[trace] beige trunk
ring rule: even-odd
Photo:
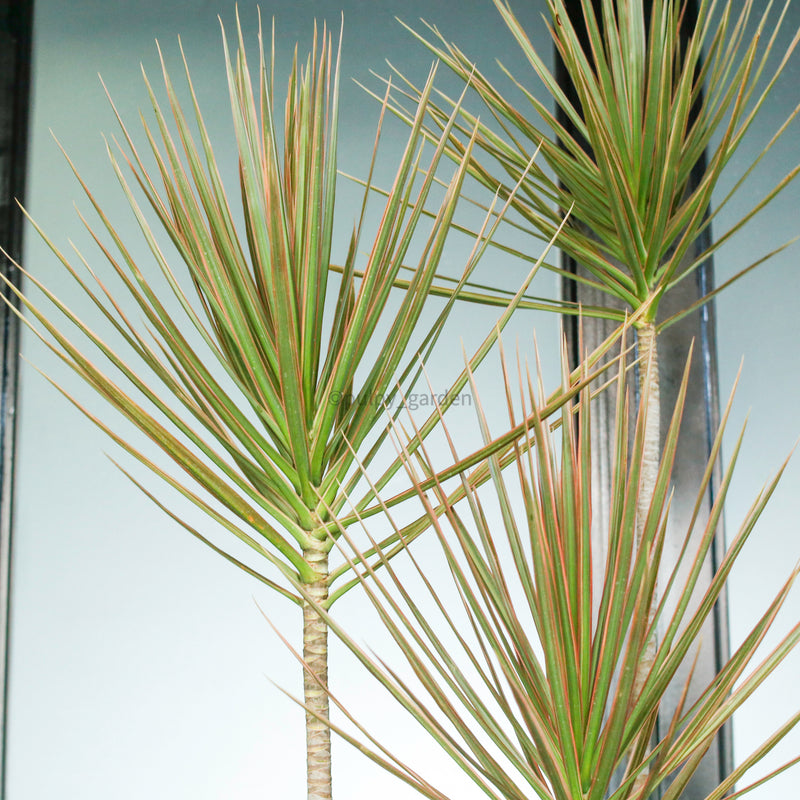
[[[311,674],[306,672],[304,678],[304,700],[307,707],[316,713],[306,712],[307,776],[307,800],[331,800],[332,795],[331,770],[331,739],[329,727],[314,715],[318,714],[327,720],[329,716],[329,703],[327,694]],[[303,653],[305,661],[314,676],[327,687],[328,677],[327,627],[310,603],[306,602],[303,608],[304,625],[303,630]],[[327,599],[328,593],[327,577],[328,573],[328,556],[321,544],[317,547],[312,547],[304,553],[308,562],[322,578],[306,586],[311,598],[320,605]]]
[[[657,332],[654,323],[649,323],[638,330],[639,380],[640,403],[647,403],[647,414],[645,422],[644,444],[636,518],[636,543],[640,546],[648,511],[651,504],[656,484],[661,454],[660,395],[657,343]],[[655,636],[651,636],[647,643],[635,676],[634,691],[636,695],[640,692],[655,660],[657,643]],[[646,769],[636,779],[632,788],[631,797],[638,797],[637,792],[644,788],[650,771]],[[649,620],[651,624],[657,600],[654,596],[654,602],[649,609]]]
[[[638,330],[639,378],[640,403],[647,403],[647,415],[645,423],[644,445],[636,519],[636,542],[640,543],[647,515],[655,488],[661,455],[660,428],[660,386],[658,366],[657,335],[654,323],[649,323]]]

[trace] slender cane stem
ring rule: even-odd
[[[656,482],[661,455],[660,430],[660,387],[657,342],[657,333],[654,323],[648,323],[638,330],[639,378],[639,391],[640,403],[646,405],[645,433],[636,519],[636,535],[637,547],[641,542],[646,518],[651,504]]]
[[[641,546],[647,515],[651,505],[656,483],[661,455],[660,390],[656,324],[648,323],[638,330],[639,382],[639,402],[646,405],[645,430],[636,518],[636,536],[637,548]],[[640,693],[655,660],[657,644],[655,633],[648,639],[634,678],[634,697]],[[637,797],[637,791],[643,788],[647,781],[649,769],[645,769],[637,777],[632,788],[631,797]],[[648,615],[650,624],[658,598],[654,597]]]
[[[310,602],[305,602],[303,608],[303,655],[308,668],[304,677],[304,699],[307,707],[327,720],[329,716],[329,698],[314,676],[326,686],[328,679],[328,656],[327,627]],[[331,739],[329,727],[316,716],[307,710],[306,718],[307,774],[308,800],[331,800],[332,794],[331,767]],[[322,578],[306,585],[308,593],[315,603],[322,604],[327,599],[328,554],[323,544],[314,540],[315,544],[304,552],[306,560]]]

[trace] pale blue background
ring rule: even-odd
[[[261,617],[256,602],[291,636],[298,625],[296,611],[197,543],[143,498],[102,454],[111,444],[26,364],[21,379],[16,514],[8,774],[8,800],[190,797],[197,800],[302,797],[304,781],[301,715],[269,681],[298,691],[298,669]],[[140,60],[157,83],[156,36],[178,78],[176,36],[181,33],[195,82],[222,161],[230,135],[217,14],[221,8],[229,33],[233,28],[233,4],[212,1],[143,3],[37,0],[29,207],[60,246],[85,241],[71,203],[87,207],[47,129],[53,129],[97,194],[119,219],[130,218],[105,157],[100,132],[115,132],[114,120],[96,76],[100,71],[123,115],[135,126],[137,109],[148,104],[138,67]],[[729,291],[718,304],[721,389],[727,395],[742,356],[746,360],[737,403],[736,422],[752,409],[750,426],[728,511],[729,528],[736,524],[800,432],[798,385],[797,253],[794,249]],[[386,57],[422,82],[431,59],[392,18],[398,13],[411,23],[423,14],[489,69],[496,54],[521,75],[526,73],[490,1],[460,3],[456,14],[444,0],[401,3],[348,2],[345,10],[340,168],[359,175],[365,172],[378,106],[348,79],[354,77],[378,87],[368,69],[385,72]],[[792,466],[731,583],[733,641],[741,637],[800,554],[798,468]],[[388,731],[415,766],[441,778],[445,788],[463,785],[428,740],[391,708],[340,652],[331,659],[335,684],[369,719],[376,732]],[[717,258],[718,281],[798,232],[798,192],[795,188]],[[800,703],[797,659],[739,717],[736,752],[743,754]],[[339,798],[410,797],[414,795],[340,744],[336,756],[336,791]],[[283,67],[295,41],[306,48],[314,16],[339,27],[339,3],[317,2],[264,6],[265,19],[275,15]],[[536,315],[520,318],[506,339],[531,352],[531,327],[535,325],[547,373],[555,379],[556,318]],[[796,127],[776,154],[759,168],[745,199],[754,197],[799,159]],[[36,237],[27,236],[26,265],[71,303],[71,287]],[[470,349],[483,337],[496,312],[460,308],[454,328]],[[103,407],[27,336],[25,356],[73,388],[92,410]],[[798,61],[796,57],[765,115],[774,121],[797,101]],[[359,637],[373,643],[379,635],[356,597],[338,606]],[[501,430],[503,424],[498,372],[489,366],[481,386]],[[432,365],[432,374],[445,376],[462,357],[455,336]],[[542,1],[527,4],[523,16],[543,52],[550,52],[538,15]],[[356,193],[343,182],[339,237],[348,234]],[[752,794],[754,800],[786,796],[795,784],[788,777]],[[255,6],[240,6],[250,44],[254,41]],[[769,125],[754,132],[744,149],[751,154],[766,142]],[[784,629],[800,616],[796,595],[778,627]],[[390,126],[387,159],[402,140],[403,128]],[[775,765],[800,748],[797,736],[775,756]],[[507,266],[502,277],[512,287],[524,271]],[[552,295],[556,281],[545,275],[538,290]],[[454,790],[459,798],[478,797],[472,787]],[[463,435],[468,442],[469,416],[463,416]]]

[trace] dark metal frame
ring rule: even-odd
[[[22,215],[16,201],[24,196],[26,179],[33,17],[33,0],[0,0],[0,244],[13,260],[19,262],[22,250]],[[12,542],[13,483],[19,327],[18,319],[5,303],[0,303],[0,487],[0,798],[5,797],[6,733],[7,716]],[[20,277],[12,262],[4,256],[0,258],[0,270],[15,285],[19,285]],[[2,290],[5,299],[16,306],[13,293],[4,285]]]

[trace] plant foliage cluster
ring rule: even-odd
[[[188,102],[182,102],[162,59],[165,105],[144,76],[154,122],[144,121],[145,154],[117,113],[122,138],[107,154],[147,247],[146,258],[134,257],[127,231],[114,224],[73,167],[96,216],[83,222],[102,256],[95,267],[78,251],[68,256],[33,222],[55,255],[124,347],[116,350],[27,271],[30,293],[18,293],[25,321],[55,353],[178,468],[165,468],[107,420],[81,409],[115,441],[221,528],[253,548],[264,567],[244,563],[138,483],[174,520],[233,563],[302,607],[309,800],[331,798],[327,634],[332,629],[486,795],[498,800],[678,799],[722,727],[797,643],[798,626],[764,657],[756,654],[796,575],[794,571],[749,635],[707,686],[686,685],[665,722],[663,702],[680,669],[697,656],[699,636],[778,478],[756,500],[707,587],[698,582],[718,530],[738,443],[704,522],[702,513],[719,459],[725,411],[676,561],[665,558],[672,472],[688,378],[662,432],[658,369],[658,333],[720,291],[724,285],[668,319],[658,317],[660,301],[765,207],[798,174],[795,168],[713,243],[699,247],[716,217],[795,117],[799,105],[713,211],[712,194],[795,49],[799,35],[772,61],[788,5],[755,18],[755,4],[701,0],[689,25],[690,4],[673,0],[583,0],[576,4],[547,0],[549,31],[571,87],[559,84],[505,0],[493,2],[546,94],[505,73],[530,106],[518,109],[471,59],[433,26],[413,35],[465,84],[464,94],[451,98],[434,88],[435,68],[421,86],[398,72],[387,80],[359,215],[342,259],[332,255],[337,176],[339,54],[327,29],[315,34],[307,60],[294,57],[282,111],[275,97],[275,50],[259,35],[257,68],[251,71],[240,26],[234,54],[222,37],[238,164],[238,199],[227,194],[187,66]],[[610,319],[620,327],[548,396],[521,366],[518,397],[503,364],[510,420],[506,434],[493,438],[481,407],[476,421],[484,446],[461,454],[444,419],[452,399],[467,387],[478,397],[475,373],[512,315],[528,307]],[[441,339],[452,309],[462,300],[502,306],[498,320],[427,419],[404,421],[402,398],[424,385],[424,361]],[[604,380],[616,386],[617,397],[605,563],[599,573],[593,556],[592,403]],[[357,644],[330,606],[354,586],[366,592],[415,677],[413,685]],[[472,232],[473,248],[457,280],[443,277],[446,247],[468,179],[488,194],[483,225]],[[474,282],[473,270],[499,246],[532,266],[524,284],[512,295]],[[525,294],[542,264],[609,299],[591,307]],[[406,121],[409,134],[388,189],[372,185],[383,119],[388,112]],[[446,796],[357,725],[339,732],[429,798]],[[461,606],[450,608],[434,576],[414,556],[413,539],[427,531],[440,545]],[[796,714],[704,798],[736,798],[735,784],[800,720]],[[406,587],[392,559],[406,554],[439,612],[434,620]],[[511,250],[499,241],[507,225],[541,240],[528,250]],[[451,466],[437,469],[427,446],[434,430],[450,444]],[[577,275],[545,263],[553,242],[582,266]],[[639,384],[631,386],[630,331],[636,336]],[[380,542],[369,530],[378,517],[393,531]],[[368,207],[380,203],[379,223],[368,232]],[[417,503],[411,522],[399,523],[399,508]],[[375,473],[390,442],[398,453]],[[400,477],[410,488],[388,494]]]

